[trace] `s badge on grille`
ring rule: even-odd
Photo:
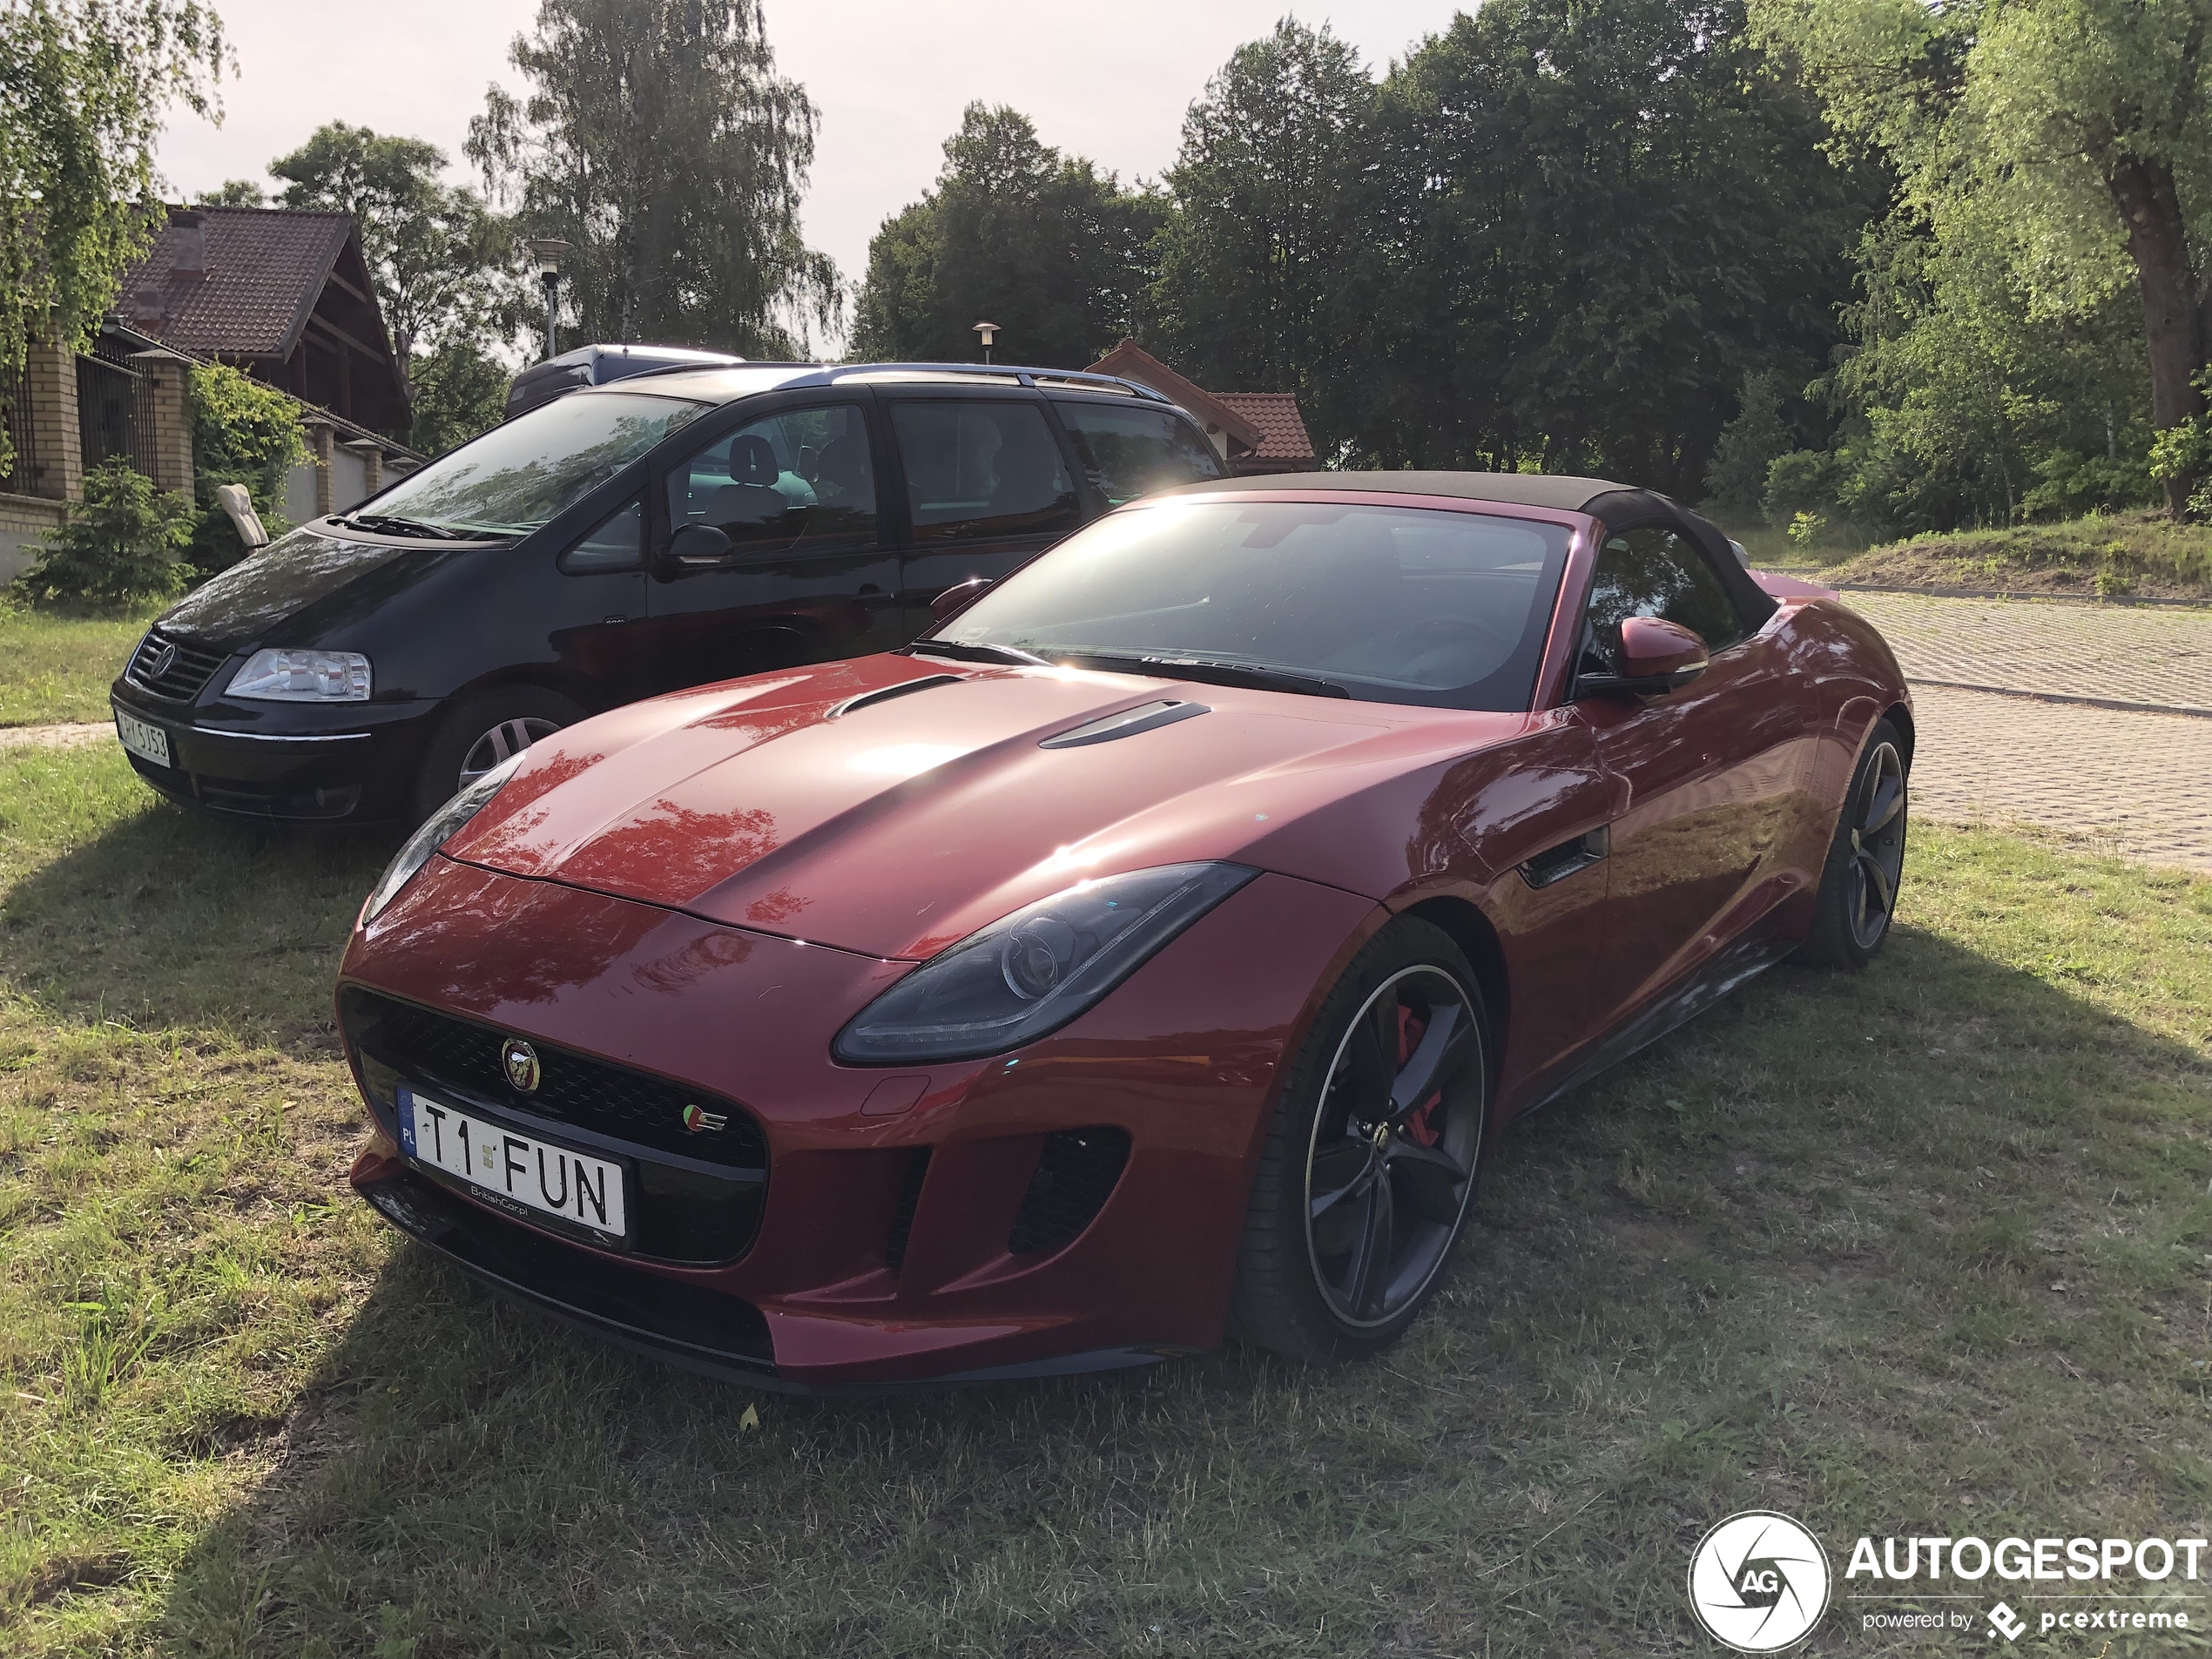
[[[728,1121],[726,1114],[706,1111],[695,1103],[685,1105],[681,1114],[681,1120],[685,1128],[693,1133],[718,1131],[725,1128]]]
[[[510,1038],[504,1043],[502,1052],[502,1065],[507,1080],[516,1091],[527,1094],[535,1092],[539,1086],[542,1073],[538,1057],[531,1045],[523,1040]]]

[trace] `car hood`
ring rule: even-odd
[[[1088,878],[1188,860],[1231,859],[1356,888],[1357,880],[1333,880],[1326,814],[1362,792],[1527,727],[1530,717],[1414,709],[1069,670],[974,669],[892,655],[751,679],[634,705],[570,728],[530,749],[524,768],[443,850],[456,860],[685,910],[715,921],[888,958],[924,959],[1008,912]],[[1084,746],[1043,748],[1046,740],[1162,698],[1201,703],[1208,713]],[[880,701],[868,694],[906,685],[915,688]]]
[[[199,587],[163,616],[159,624],[165,631],[226,650],[262,644],[303,644],[377,609],[440,563],[469,555],[444,543],[348,539],[305,528],[294,530]]]

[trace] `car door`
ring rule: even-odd
[[[656,494],[656,548],[647,593],[653,671],[662,691],[795,663],[864,654],[897,644],[898,556],[884,531],[879,481],[884,474],[867,393],[855,388],[745,409],[668,469]],[[711,526],[729,538],[728,556],[707,563],[682,562],[670,551],[673,536],[689,526]]]
[[[645,543],[648,500],[642,492],[604,517],[559,554],[555,561],[559,595],[558,612],[565,624],[552,634],[552,644],[563,664],[598,689],[601,707],[632,701],[658,689],[646,617]]]
[[[1083,517],[1073,464],[1038,395],[1017,390],[932,390],[927,394],[887,395],[884,401],[905,496],[905,526],[900,577],[901,626],[909,639],[933,624],[929,603],[946,590],[976,577],[995,580],[1011,571],[1080,524]]]
[[[1791,845],[1801,800],[1805,708],[1781,638],[1753,631],[1703,548],[1672,523],[1653,523],[1608,531],[1598,551],[1581,637],[1581,671],[1617,672],[1621,624],[1630,617],[1659,617],[1696,631],[1711,653],[1709,669],[1688,687],[1658,697],[1590,696],[1576,704],[1593,732],[1601,764],[1616,781],[1622,810],[1609,827],[1608,946],[1599,957],[1598,988],[1609,1022],[1683,988],[1788,894],[1778,877]]]

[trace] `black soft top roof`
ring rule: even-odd
[[[1472,499],[1579,512],[1596,499],[1629,488],[1607,480],[1568,475],[1430,470],[1385,472],[1321,471],[1303,473],[1252,475],[1185,486],[1178,493],[1245,489],[1309,489],[1357,490]]]

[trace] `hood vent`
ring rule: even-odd
[[[856,696],[832,708],[825,718],[833,720],[870,706],[933,687],[961,683],[961,676],[941,674],[923,677]]]
[[[1091,722],[1042,741],[1039,746],[1049,750],[1072,748],[1116,740],[1211,712],[1210,705],[1178,700],[1163,700],[1144,704]]]

